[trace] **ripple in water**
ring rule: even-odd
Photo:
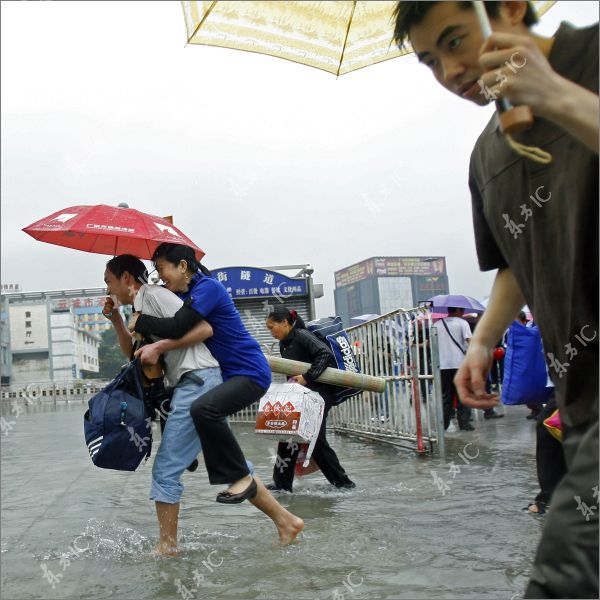
[[[73,537],[71,542],[66,549],[53,549],[46,553],[38,556],[34,556],[37,560],[44,561],[66,559],[73,560],[89,558],[108,558],[120,560],[126,559],[140,560],[154,549],[154,541],[132,528],[115,525],[102,520],[92,518],[88,521],[84,530]]]

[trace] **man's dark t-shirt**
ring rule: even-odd
[[[478,139],[472,154],[469,174],[476,244],[480,267],[483,271],[510,266],[541,331],[550,374],[555,384],[562,419],[567,425],[576,426],[598,415],[598,228],[598,156],[561,128],[539,117],[530,130],[514,136],[517,142],[542,148],[553,155],[552,163],[542,165],[520,156],[509,147],[498,127],[496,114]],[[598,24],[579,30],[563,22],[556,34],[549,61],[555,71],[564,77],[598,94]],[[520,76],[527,77],[526,66]]]

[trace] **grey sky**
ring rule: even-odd
[[[185,26],[180,2],[3,2],[1,6],[2,196],[1,205],[2,283],[20,283],[25,291],[100,286],[106,257],[39,243],[20,231],[22,227],[53,212],[72,205],[127,202],[134,208],[158,215],[174,214],[175,223],[205,250],[207,267],[312,263],[316,281],[325,284],[325,297],[316,303],[319,316],[333,313],[334,271],[374,255],[446,255],[451,292],[483,297],[488,294],[493,275],[478,271],[472,233],[467,174],[470,151],[493,108],[479,108],[444,91],[413,56],[390,61],[340,77],[270,57],[216,48],[185,45]],[[536,30],[550,36],[563,19],[582,26],[598,20],[598,2],[557,2]]]

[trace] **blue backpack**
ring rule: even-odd
[[[335,317],[328,317],[309,322],[306,326],[308,330],[325,343],[333,352],[337,365],[338,369],[357,373],[361,373],[353,351],[350,341],[343,327],[341,318],[337,316]],[[353,388],[346,388],[335,386],[336,391],[334,395],[334,405],[338,405],[348,399],[361,393],[361,390]]]
[[[504,373],[502,385],[502,402],[507,405],[528,404],[542,404],[547,402],[554,388],[547,387],[548,376],[541,336],[537,326],[526,327],[517,322],[513,322],[508,331],[506,354],[504,360]]]
[[[84,434],[87,447],[93,463],[101,468],[130,471],[134,471],[142,461],[150,456],[152,444],[151,416],[145,400],[139,359],[135,359],[124,366],[118,376],[100,392],[89,400],[89,407],[84,416]]]

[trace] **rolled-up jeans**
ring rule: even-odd
[[[192,371],[183,375],[174,389],[171,405],[171,410],[167,418],[160,445],[156,454],[152,471],[152,480],[150,494],[150,500],[173,504],[179,502],[184,490],[184,486],[181,482],[181,475],[202,450],[201,443],[190,413],[191,404],[205,393],[223,383],[220,368],[207,368]],[[254,472],[252,463],[248,462],[249,471]]]

